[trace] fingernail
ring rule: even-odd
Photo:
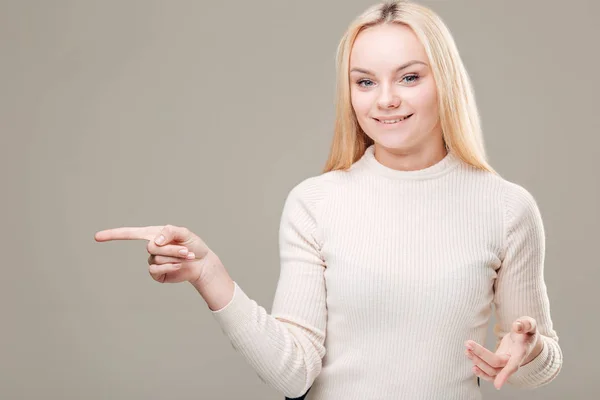
[[[179,254],[183,255],[187,255],[188,253],[188,249],[181,249],[180,251],[179,249]]]
[[[165,238],[163,235],[160,235],[155,241],[156,244],[160,245],[164,242]]]
[[[189,252],[191,253],[188,253],[187,258],[189,259],[193,259],[195,258],[195,254],[193,252]]]
[[[523,326],[524,325],[520,322],[517,322],[517,330],[520,331],[522,330]]]

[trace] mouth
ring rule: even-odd
[[[379,123],[383,125],[397,125],[409,119],[413,114],[409,114],[409,115],[403,117],[399,117],[394,119],[386,119],[386,120],[374,118],[373,119]]]

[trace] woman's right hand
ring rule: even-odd
[[[212,268],[220,263],[219,259],[208,247],[202,239],[186,228],[170,225],[164,226],[130,227],[122,227],[100,231],[95,234],[95,241],[102,242],[117,240],[148,240],[147,250],[150,255],[148,259],[149,272],[153,279],[161,283],[174,283],[187,281],[195,285],[207,280],[210,275]],[[164,238],[163,242],[159,241],[160,236]]]

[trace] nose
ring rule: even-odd
[[[378,107],[384,109],[397,108],[400,104],[401,100],[397,93],[395,93],[394,88],[387,87],[383,87],[377,100]]]

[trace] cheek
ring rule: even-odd
[[[372,106],[372,101],[368,93],[365,93],[357,91],[351,91],[351,100],[352,106],[359,119],[367,118],[370,113]]]
[[[432,82],[427,85],[423,85],[420,91],[416,92],[412,101],[412,106],[424,116],[426,115],[435,118],[438,113],[438,104],[437,91],[435,86]]]

